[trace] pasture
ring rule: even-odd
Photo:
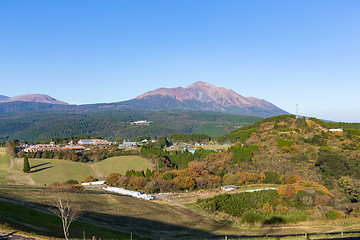
[[[9,166],[9,159],[10,157],[6,148],[0,148],[0,169],[7,169]]]
[[[123,174],[129,169],[142,170],[146,170],[146,168],[153,169],[153,165],[146,159],[136,156],[121,156],[107,159],[93,164],[76,162],[67,160],[51,159],[29,159],[31,169],[29,173],[22,173],[23,165],[23,159],[13,159],[13,166],[11,170],[12,174],[15,175],[18,183],[34,185],[35,184],[43,185],[46,184],[51,184],[55,182],[64,182],[71,179],[76,180],[79,182],[85,177],[90,175],[100,179],[105,177],[109,174],[115,172]]]

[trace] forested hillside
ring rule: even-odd
[[[237,218],[241,218],[244,223],[290,223],[312,219],[320,219],[351,218],[360,216],[360,160],[360,135],[357,129],[344,129],[344,131],[333,132],[318,123],[316,119],[295,118],[295,116],[284,115],[265,119],[256,123],[233,131],[219,139],[236,142],[227,151],[216,153],[210,151],[198,150],[194,155],[187,152],[169,152],[154,146],[144,146],[141,150],[142,156],[148,158],[157,163],[159,171],[155,171],[149,179],[135,176],[137,184],[129,184],[129,176],[112,175],[106,180],[113,185],[151,192],[179,191],[219,187],[221,185],[278,184],[277,189],[269,192],[263,191],[257,193],[234,195],[222,195],[209,199],[199,200],[198,206],[209,212],[222,212]]]
[[[260,117],[229,115],[231,114],[203,112],[121,112],[111,110],[107,111],[82,113],[47,112],[0,113],[0,142],[15,139],[19,139],[23,141],[36,141],[59,137],[67,137],[87,135],[99,136],[106,139],[113,140],[118,137],[125,139],[132,139],[144,136],[155,138],[156,137],[168,136],[175,133],[196,133],[199,131],[214,136],[213,128],[217,128],[216,134],[220,135],[228,132],[238,127],[250,124],[260,120]],[[153,122],[149,125],[133,125],[130,123],[141,120],[145,120]]]

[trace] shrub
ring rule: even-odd
[[[66,181],[65,180],[64,184],[79,184],[79,182],[77,180],[71,179]]]
[[[325,213],[326,218],[329,219],[336,219],[341,218],[343,217],[343,213],[341,211],[337,211],[332,209],[330,210],[329,211]]]
[[[231,195],[227,194],[218,195],[214,197],[206,199],[198,199],[197,203],[200,208],[213,212],[218,211],[224,212],[231,215],[240,217],[246,212],[250,209],[260,209],[266,202],[273,208],[278,204],[276,200],[279,196],[275,190],[264,190],[266,191],[247,192],[232,194]]]
[[[263,183],[267,183],[280,184],[281,183],[280,179],[280,175],[274,172],[269,171],[265,171],[264,173],[266,177],[264,181],[263,182]]]
[[[270,213],[274,211],[272,206],[268,203],[264,203],[266,204],[263,204],[262,209],[261,207],[262,211],[263,211],[267,213]]]
[[[242,222],[245,223],[253,225],[257,223],[261,223],[264,222],[265,218],[263,214],[254,210],[250,210],[244,213],[242,218]]]
[[[313,206],[315,202],[315,194],[313,193],[308,192],[303,190],[299,190],[297,194],[296,195],[295,201],[297,206],[300,207],[302,207]]]
[[[88,177],[84,177],[82,180],[83,183],[87,182],[91,182],[99,180],[97,179],[92,176],[86,176]]]
[[[273,225],[284,224],[285,222],[285,220],[281,217],[276,216],[272,216],[270,219],[266,219],[264,222],[264,224],[269,225]]]
[[[286,147],[290,148],[294,143],[293,141],[280,138],[278,138],[277,141],[277,147],[282,148],[282,147]]]

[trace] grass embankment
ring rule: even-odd
[[[5,184],[9,182],[8,178],[9,174],[7,171],[10,165],[10,156],[8,152],[7,148],[0,148],[0,184]]]
[[[222,218],[221,215],[215,217],[204,212],[198,208],[189,209],[180,207],[157,200],[153,201],[147,201],[140,199],[112,194],[108,194],[99,190],[86,190],[85,192],[79,193],[70,193],[71,198],[86,213],[82,216],[82,220],[90,224],[96,224],[111,229],[115,229],[122,232],[133,233],[138,236],[142,236],[157,239],[224,239],[220,236],[234,236],[254,236],[298,234],[311,233],[344,232],[358,231],[359,227],[359,223],[357,219],[345,219],[330,221],[315,222],[284,226],[256,227],[246,227],[240,226],[230,221],[220,220],[228,218]],[[44,193],[44,187],[19,186],[0,186],[0,196],[40,204],[48,204],[48,200],[52,195]],[[17,210],[18,215],[18,219],[22,219],[21,211]],[[90,237],[90,233],[85,228],[86,236]],[[172,200],[176,201],[176,196]]]
[[[210,218],[205,217],[191,210],[167,204],[161,201],[148,201],[131,197],[112,194],[97,190],[86,190],[85,192],[77,193],[69,193],[69,197],[78,205],[85,214],[82,216],[82,220],[88,223],[96,224],[111,229],[115,229],[122,232],[131,233],[139,236],[157,239],[204,239],[213,237],[213,235],[223,231],[231,230],[229,227]],[[20,199],[25,202],[41,204],[48,204],[51,194],[47,193],[44,187],[18,186],[0,186],[0,195],[12,199]],[[22,218],[22,211],[17,211],[18,218]],[[86,236],[90,235],[86,229]],[[234,232],[238,230],[233,229]]]
[[[60,218],[56,216],[48,214],[15,204],[6,202],[0,201],[0,210],[1,214],[0,219],[2,224],[5,224],[5,226],[0,225],[0,229],[5,228],[4,230],[14,229],[23,231],[31,234],[37,236],[63,237],[63,235]],[[88,239],[93,236],[104,239],[130,239],[130,234],[120,232],[77,221],[70,225],[70,237],[75,238],[83,238],[84,234]],[[139,239],[138,237],[134,237],[134,239]]]
[[[148,167],[151,171],[154,167],[154,165],[148,160],[138,156],[121,156],[119,157],[113,157],[100,162],[98,162],[94,164],[95,166],[98,170],[100,172],[105,176],[109,175],[109,174],[114,172],[122,174],[125,174],[127,170],[133,169],[137,171],[142,170],[146,170]]]
[[[122,156],[118,157],[113,157],[94,164],[82,163],[67,160],[49,159],[29,159],[31,170],[26,176],[31,177],[35,184],[51,184],[55,182],[64,182],[71,179],[77,180],[79,183],[86,176],[90,176],[98,177],[98,172],[105,177],[109,174],[113,172],[124,174],[128,169],[142,170],[146,170],[146,168],[153,169],[153,165],[146,159],[136,156]],[[16,159],[12,169],[19,173],[19,177],[22,173],[23,165],[23,159]]]
[[[9,160],[10,157],[8,153],[7,148],[0,148],[0,169],[6,169],[8,168],[10,163]]]

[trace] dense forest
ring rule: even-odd
[[[110,140],[114,140],[119,137],[123,139],[134,139],[144,135],[153,138],[168,136],[177,133],[187,134],[194,133],[208,133],[213,136],[225,134],[238,127],[250,124],[261,120],[261,117],[241,116],[221,113],[201,112],[123,112],[114,111],[109,111],[80,113],[40,112],[6,113],[0,113],[0,143],[14,139],[19,139],[23,142],[28,141],[34,142],[51,138],[74,137],[75,136],[90,135],[97,136]],[[153,122],[149,125],[135,125],[130,123],[141,120],[145,120]],[[217,131],[213,131],[214,127]]]

